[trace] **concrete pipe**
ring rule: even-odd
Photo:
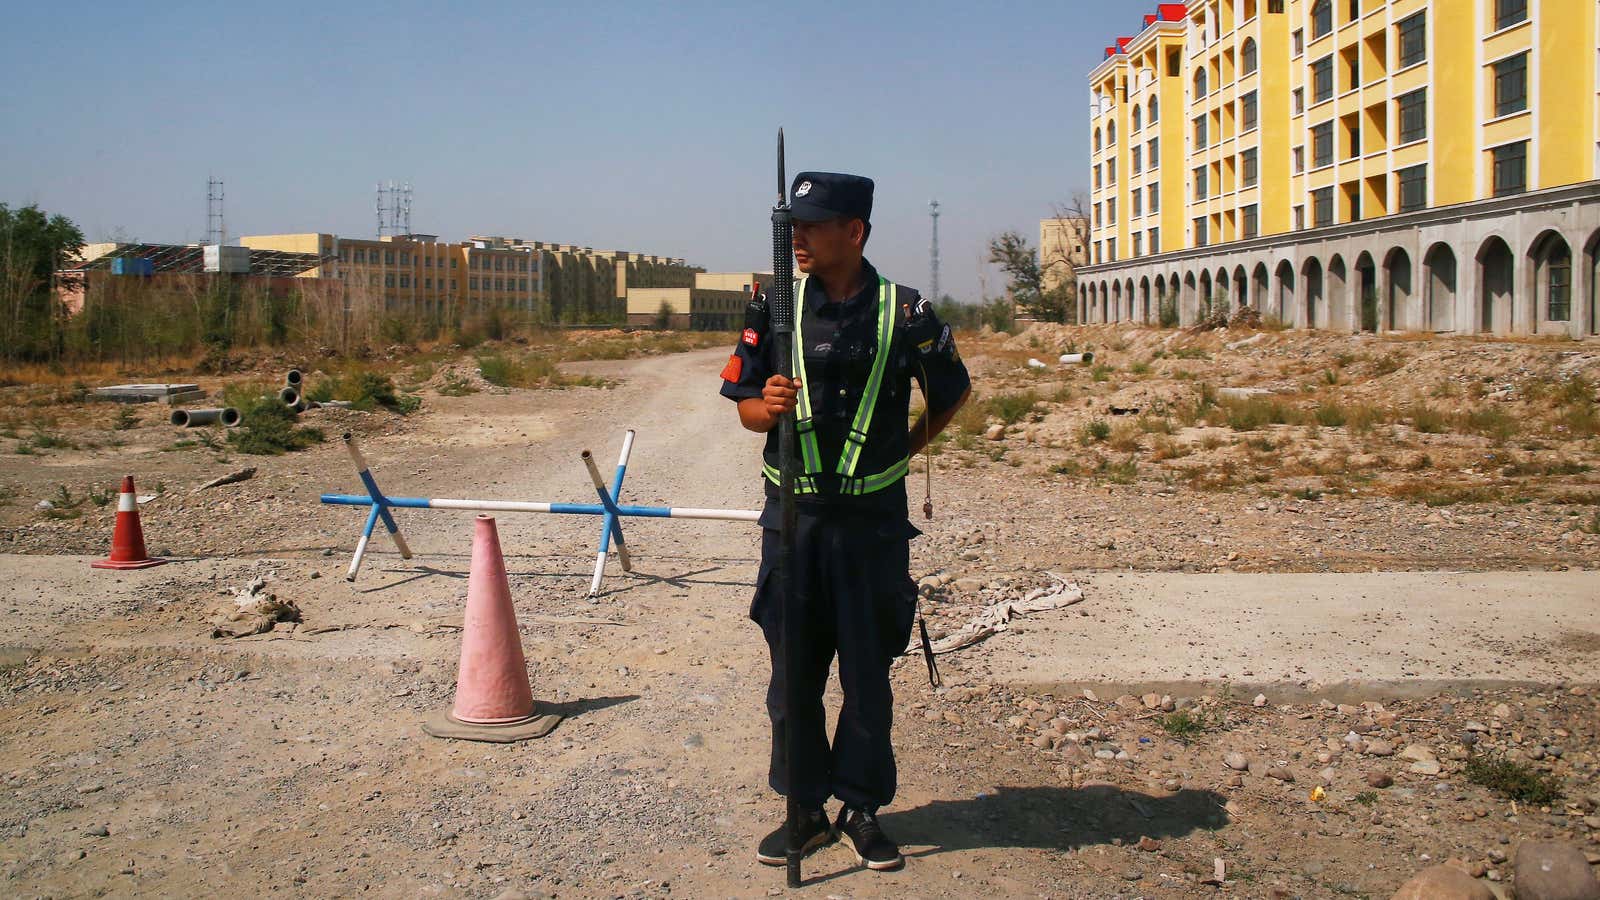
[[[285,380],[286,386],[299,389],[303,382],[303,373],[297,369],[291,369],[286,373]]]
[[[1092,363],[1094,358],[1093,353],[1087,351],[1086,353],[1064,354],[1059,357],[1059,363],[1062,365],[1085,364]]]
[[[290,387],[285,387],[279,391],[278,396],[279,400],[287,407],[296,412],[304,411],[307,407],[298,390]]]
[[[328,400],[330,401],[322,401],[316,405],[325,408],[329,408],[348,409],[352,407],[352,401]]]
[[[236,408],[181,409],[174,410],[170,417],[171,424],[181,427],[195,427],[218,424],[231,428],[240,424],[241,417]]]

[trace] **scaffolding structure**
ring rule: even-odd
[[[220,246],[226,243],[226,235],[224,213],[224,185],[221,179],[211,176],[208,180],[207,222],[206,243]]]
[[[408,235],[412,233],[411,213],[413,190],[409,182],[399,183],[392,180],[385,182],[378,182],[376,189],[376,207],[378,231],[378,237]]]

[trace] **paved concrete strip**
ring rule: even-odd
[[[1016,631],[993,639],[980,651],[997,681],[1038,686],[1093,684],[1133,685],[1230,681],[1242,684],[1320,687],[1350,682],[1421,686],[1429,682],[1512,681],[1600,681],[1600,572],[1408,572],[1345,574],[1093,574],[1080,577],[1087,599],[1078,607],[1021,621]]]

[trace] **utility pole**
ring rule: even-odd
[[[938,234],[939,202],[935,199],[930,202],[930,211],[932,226],[932,239],[930,257],[930,288],[931,298],[934,303],[938,303],[941,298],[939,282],[940,264]]]

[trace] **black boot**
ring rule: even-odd
[[[838,832],[849,840],[861,864],[870,869],[881,871],[897,869],[904,865],[904,859],[897,845],[884,834],[874,812],[844,807],[840,812],[835,827]]]
[[[837,838],[822,806],[801,811],[800,835],[802,855],[807,856],[817,850],[834,842]],[[758,846],[757,858],[760,863],[772,866],[784,866],[787,862],[787,820],[763,839]]]

